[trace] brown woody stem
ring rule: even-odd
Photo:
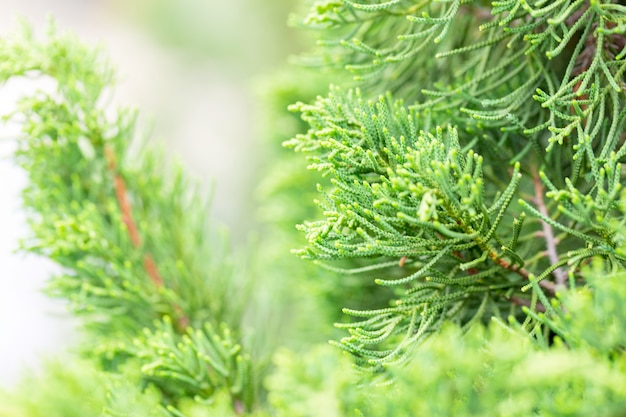
[[[515,265],[513,265],[501,258],[495,260],[498,264],[504,268],[516,273],[525,279],[530,280],[530,273],[526,270]],[[543,280],[538,282],[538,285],[545,289],[553,295],[556,293],[556,289],[554,283],[547,281]]]

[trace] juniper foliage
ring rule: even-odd
[[[0,415],[118,415],[379,416],[413,415],[470,416],[621,416],[626,407],[625,310],[626,225],[623,177],[625,105],[626,8],[616,1],[329,0],[307,3],[309,14],[292,21],[317,35],[317,49],[298,60],[315,68],[315,77],[301,69],[277,77],[265,106],[266,144],[274,149],[261,185],[261,244],[255,248],[260,266],[240,268],[223,237],[210,228],[205,202],[197,188],[138,136],[135,112],[123,109],[113,113],[106,105],[115,76],[101,52],[53,29],[42,42],[26,30],[0,41],[0,81],[25,76],[52,77],[58,88],[24,98],[10,117],[23,124],[16,160],[30,176],[23,198],[33,232],[23,248],[61,264],[64,273],[50,280],[49,294],[66,299],[84,324],[83,357],[73,366],[52,365],[6,396]],[[288,254],[300,237],[308,242],[294,252],[309,263]],[[299,153],[306,154],[311,172],[304,171]],[[316,193],[318,200],[307,205],[302,196]],[[302,76],[316,81],[303,86]]]
[[[391,305],[372,310],[343,310],[361,320],[342,325],[350,334],[338,344],[355,355],[360,363],[378,366],[406,359],[406,353],[450,319],[466,327],[475,322],[513,315],[529,329],[536,329],[535,312],[557,313],[550,303],[558,291],[582,286],[581,265],[598,256],[606,261],[608,271],[623,268],[625,259],[617,252],[625,207],[621,203],[624,112],[623,81],[624,7],[613,2],[478,2],[468,1],[422,2],[400,1],[359,3],[348,1],[319,3],[303,23],[322,30],[319,57],[339,56],[361,85],[359,89],[336,89],[312,103],[292,106],[311,127],[285,144],[309,155],[310,167],[330,176],[332,185],[320,203],[324,219],[302,224],[310,245],[299,253],[304,257],[324,261],[367,256],[369,263],[345,273],[377,270],[377,284],[397,287],[398,295]],[[547,337],[547,332],[534,330],[539,337]]]
[[[24,136],[16,153],[16,161],[28,172],[30,184],[24,191],[24,201],[33,235],[22,243],[25,250],[48,257],[63,267],[63,272],[50,280],[47,291],[53,296],[68,299],[71,310],[84,319],[87,335],[83,348],[106,369],[114,371],[129,361],[141,370],[141,382],[157,387],[167,406],[174,407],[181,396],[209,400],[219,390],[228,392],[239,409],[251,408],[258,385],[251,371],[250,358],[241,346],[241,328],[246,301],[247,285],[230,260],[224,239],[209,229],[206,205],[195,186],[185,179],[179,167],[167,168],[158,152],[133,151],[133,146],[142,149],[142,139],[135,134],[136,112],[122,109],[112,115],[103,105],[114,76],[100,50],[84,45],[70,35],[59,34],[52,28],[46,41],[39,42],[25,26],[20,33],[2,41],[0,79],[4,82],[13,77],[24,76],[52,77],[58,86],[53,92],[40,91],[21,100],[15,113],[8,116],[22,122]]]

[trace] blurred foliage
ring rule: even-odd
[[[286,53],[296,51],[299,47],[300,36],[286,25],[288,14],[294,3],[288,0],[255,1],[247,0],[224,1],[188,0],[140,0],[131,2],[125,1],[116,1],[116,7],[144,27],[159,40],[165,44],[187,53],[197,59],[209,58],[229,67],[238,74],[250,75],[257,74],[260,69],[280,64],[284,61]]]
[[[512,329],[507,324],[493,321],[488,327],[476,324],[467,333],[454,325],[446,325],[437,336],[429,339],[415,351],[406,366],[389,368],[389,379],[374,379],[368,374],[359,378],[345,357],[333,350],[315,349],[302,356],[283,352],[276,355],[277,371],[266,383],[271,392],[269,401],[286,416],[437,416],[474,417],[485,416],[623,416],[626,409],[626,359],[623,353],[626,310],[622,301],[626,297],[625,274],[621,272],[605,276],[601,272],[591,270],[586,273],[590,286],[563,295],[562,311],[572,312],[558,322],[568,344],[557,338],[551,347],[540,347],[530,339],[525,331]],[[309,359],[319,367],[313,370]],[[326,382],[320,382],[322,371]],[[578,340],[575,346],[569,340]]]
[[[27,375],[10,391],[0,391],[0,416],[5,417],[23,416],[36,417],[82,417],[99,415],[103,408],[106,401],[106,388],[102,380],[102,376],[97,373],[92,363],[87,361],[77,362],[56,360],[47,362],[43,372]]]
[[[340,354],[329,345],[313,345],[304,350],[292,351],[283,349],[276,353],[274,359],[276,370],[266,381],[266,386],[269,392],[269,404],[274,408],[277,417],[303,417],[316,416],[337,417],[351,414],[351,407],[354,402],[357,391],[353,386],[357,374],[352,367],[348,357]]]

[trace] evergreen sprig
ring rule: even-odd
[[[509,185],[496,196],[485,192],[481,157],[461,147],[456,129],[435,128],[434,133],[418,132],[418,116],[390,97],[380,97],[377,102],[364,100],[358,90],[345,93],[335,87],[327,98],[319,98],[314,105],[297,104],[293,109],[300,111],[311,126],[310,132],[285,143],[296,150],[313,154],[310,167],[331,177],[332,189],[320,203],[326,219],[299,226],[306,234],[310,246],[298,252],[302,257],[320,260],[331,260],[366,257],[372,259],[368,267],[345,272],[376,271],[380,276],[375,283],[406,290],[392,307],[368,311],[344,310],[347,314],[362,318],[361,322],[338,325],[350,331],[351,337],[342,340],[341,346],[374,365],[404,358],[405,351],[439,326],[445,318],[467,324],[480,319],[489,310],[498,315],[510,313],[511,297],[527,282],[528,274],[520,268],[525,264],[516,251],[517,237],[504,244],[497,231],[521,179],[519,164],[514,167]]]
[[[73,311],[84,318],[91,344],[84,346],[89,355],[98,357],[106,369],[119,372],[125,361],[142,368],[144,383],[157,387],[174,413],[180,398],[197,397],[205,402],[219,389],[232,394],[234,409],[240,414],[253,406],[257,383],[252,382],[250,360],[239,341],[248,290],[240,269],[234,267],[224,236],[217,235],[210,229],[206,199],[201,198],[197,187],[186,179],[180,167],[168,167],[158,152],[148,150],[136,132],[136,112],[122,109],[114,113],[106,106],[114,76],[101,51],[82,44],[75,38],[50,29],[47,40],[38,42],[26,26],[17,37],[0,40],[0,83],[20,76],[52,78],[57,84],[53,91],[42,90],[19,101],[17,110],[8,117],[22,123],[24,136],[19,141],[15,159],[28,173],[30,182],[23,195],[33,235],[22,244],[26,250],[48,257],[62,267],[62,272],[50,281],[48,290],[53,296],[67,298]],[[203,379],[208,373],[214,376],[210,382]],[[190,358],[194,360],[195,368],[189,368]],[[165,373],[171,384],[163,383]]]
[[[400,92],[407,98],[413,98],[419,94],[424,83],[419,81],[424,78],[432,81],[432,73],[441,68],[436,61],[428,60],[420,60],[419,57],[431,55],[436,52],[437,46],[452,47],[447,35],[454,18],[458,16],[462,22],[454,21],[459,25],[454,32],[465,33],[469,28],[467,15],[459,12],[462,1],[444,2],[417,2],[402,0],[366,3],[349,1],[327,1],[315,5],[308,16],[298,21],[296,25],[315,30],[319,33],[318,45],[326,52],[321,57],[311,56],[303,61],[308,64],[344,67],[354,74],[354,78],[370,89],[379,92],[390,91],[396,94]],[[384,79],[385,90],[376,89]]]
[[[317,5],[305,21],[314,26],[324,24],[322,47],[345,48],[339,59],[348,70],[368,70],[368,80],[356,78],[364,91],[332,89],[327,98],[320,98],[312,105],[294,105],[312,129],[290,141],[286,145],[310,154],[311,167],[330,177],[332,185],[320,205],[326,219],[302,225],[310,246],[299,252],[303,257],[325,260],[368,258],[356,268],[342,268],[345,274],[376,271],[379,285],[397,286],[407,291],[392,306],[371,310],[344,309],[363,321],[339,324],[352,334],[340,343],[365,363],[378,364],[398,359],[447,319],[469,324],[485,316],[519,315],[521,306],[532,312],[554,312],[550,299],[567,285],[573,289],[581,282],[580,267],[596,256],[606,260],[608,268],[622,268],[625,260],[617,250],[620,238],[615,227],[623,222],[622,183],[624,100],[621,92],[624,40],[624,9],[611,2],[558,1],[553,3],[517,1],[495,2],[489,6],[478,1],[423,2],[411,1],[358,3],[346,1]],[[522,322],[531,329],[536,318],[531,314]],[[407,54],[398,52],[410,41]],[[411,25],[393,25],[403,19]],[[419,56],[429,56],[424,65]],[[536,235],[544,238],[538,246]]]

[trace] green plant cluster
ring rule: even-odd
[[[576,0],[429,1],[425,0],[308,1],[309,15],[292,19],[296,25],[317,34],[317,49],[297,59],[315,70],[297,69],[276,76],[264,97],[265,143],[271,149],[259,189],[259,242],[245,259],[230,250],[224,236],[211,229],[205,201],[177,166],[171,166],[138,135],[134,111],[112,112],[105,104],[115,77],[102,53],[52,29],[44,41],[36,40],[28,30],[0,42],[0,81],[23,76],[52,77],[58,88],[24,98],[10,117],[23,123],[16,160],[30,176],[23,198],[33,232],[23,248],[60,263],[64,273],[50,280],[49,294],[66,299],[85,325],[81,357],[74,366],[53,364],[5,396],[0,415],[21,415],[304,416],[623,416],[626,409],[626,284],[624,162],[626,7],[616,1]],[[309,173],[305,169],[300,153],[307,155]]]

